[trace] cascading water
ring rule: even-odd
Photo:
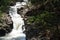
[[[12,6],[10,6],[9,15],[10,15],[13,22],[13,27],[12,31],[8,34],[5,35],[7,36],[1,37],[0,38],[2,40],[26,40],[26,36],[23,32],[25,29],[26,28],[22,29],[22,27],[24,24],[23,18],[21,17],[22,16],[17,13],[17,9],[21,9],[19,8],[24,7],[25,4],[26,6],[26,2],[23,2],[19,3],[21,2],[16,2],[16,5]]]

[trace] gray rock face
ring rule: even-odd
[[[11,32],[11,31],[13,27],[13,23],[10,16],[9,15],[4,13],[0,19],[0,36],[3,36],[8,33]]]

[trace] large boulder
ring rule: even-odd
[[[0,36],[4,36],[8,33],[10,33],[13,28],[13,23],[10,16],[7,14],[5,13],[4,12],[0,18]]]

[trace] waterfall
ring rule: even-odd
[[[22,29],[22,26],[24,26],[24,21],[20,14],[17,13],[17,9],[21,9],[20,8],[25,6],[23,5],[26,5],[27,0],[26,1],[24,0],[24,2],[16,2],[16,5],[12,6],[10,6],[9,15],[10,15],[13,22],[13,27],[12,31],[8,34],[5,35],[7,36],[1,37],[0,36],[0,40],[26,40],[26,36],[23,32],[25,29],[26,28]]]

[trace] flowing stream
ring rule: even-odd
[[[1,37],[0,36],[0,40],[26,40],[26,35],[22,32],[26,29],[24,27],[22,30],[22,28],[24,25],[24,21],[20,14],[17,13],[17,9],[21,9],[20,8],[25,6],[23,5],[27,5],[26,4],[25,0],[23,1],[25,2],[16,2],[16,5],[12,6],[10,6],[9,15],[10,15],[13,22],[13,27],[12,31],[8,34],[5,35],[7,36]],[[28,0],[26,0],[26,1],[27,1]]]

